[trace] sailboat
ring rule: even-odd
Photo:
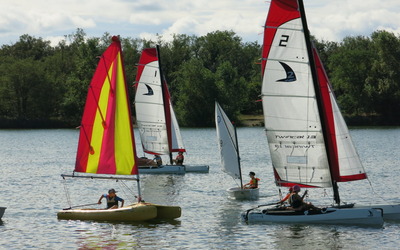
[[[229,197],[238,200],[255,200],[259,198],[259,188],[251,189],[244,189],[243,185],[239,152],[239,147],[237,137],[236,126],[233,125],[224,111],[217,101],[215,104],[215,117],[216,127],[218,142],[219,149],[221,157],[221,162],[222,170],[235,179],[240,179],[240,186],[227,189]]]
[[[310,39],[302,0],[272,0],[265,26],[262,59],[262,97],[265,127],[276,185],[280,187],[291,187],[298,185],[304,188],[332,188],[335,204],[321,210],[314,210],[299,211],[278,206],[261,210],[257,208],[247,210],[242,215],[244,219],[250,222],[257,221],[266,222],[338,224],[383,226],[382,208],[355,208],[353,204],[341,204],[338,188],[338,182],[343,182],[360,180],[368,178],[358,156],[343,118],[340,112],[319,57]]]
[[[5,212],[6,208],[7,207],[0,207],[0,219],[1,219]]]
[[[58,219],[79,220],[118,221],[126,222],[139,221],[145,221],[153,219],[172,219],[180,217],[182,209],[178,206],[165,206],[142,202],[140,188],[140,180],[138,170],[134,136],[127,85],[126,84],[121,45],[119,38],[114,36],[111,44],[106,50],[101,57],[89,88],[81,124],[75,167],[72,175],[62,174],[63,178],[68,177],[98,179],[103,179],[136,181],[138,190],[137,203],[114,209],[92,209],[88,208],[72,209],[80,206],[72,206],[57,213]]]
[[[179,127],[172,104],[166,81],[162,71],[160,60],[159,46],[157,44],[156,48],[148,48],[143,50],[139,61],[136,78],[136,90],[135,101],[136,119],[144,152],[151,155],[169,155],[169,164],[158,165],[154,164],[139,163],[139,172],[142,174],[183,174],[187,172],[196,172],[209,173],[209,165],[173,165],[172,153],[177,152],[186,153]]]

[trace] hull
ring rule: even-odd
[[[160,166],[139,166],[139,174],[176,174],[195,173],[208,173],[209,171],[209,166],[207,165],[162,165]]]
[[[0,207],[0,220],[4,214],[4,213],[6,209],[6,207]]]
[[[378,204],[374,205],[355,205],[354,208],[375,208],[382,209],[383,211],[383,219],[386,220],[400,220],[400,204]]]
[[[249,222],[285,223],[304,224],[322,224],[345,225],[358,225],[376,227],[382,227],[383,224],[382,209],[354,208],[344,209],[328,208],[323,212],[314,212],[310,211],[298,212],[291,210],[286,210],[268,209],[256,212],[246,212],[241,215],[243,219]]]
[[[238,187],[228,188],[227,190],[229,197],[230,198],[238,200],[258,200],[259,198],[259,188],[253,189],[242,189]]]
[[[155,219],[175,219],[181,217],[181,207],[177,206],[171,206],[161,205],[149,203],[144,203],[157,208],[157,215]]]
[[[185,168],[186,173],[194,172],[199,173],[208,173],[209,171],[209,166],[207,165],[183,165]]]
[[[105,221],[131,222],[152,220],[157,217],[157,207],[152,205],[142,204],[134,204],[126,207],[115,209],[83,209],[63,210],[57,213],[58,219],[67,220],[82,220]]]
[[[185,168],[184,166],[172,165],[163,165],[159,166],[148,166],[150,167],[144,166],[139,166],[139,174],[185,174]]]

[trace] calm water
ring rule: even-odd
[[[220,170],[219,157],[216,141],[215,129],[183,129],[183,137],[187,148],[186,163],[210,165],[210,174],[188,174],[181,176],[161,176],[143,175],[141,185],[145,201],[163,204],[178,205],[182,207],[182,217],[175,221],[164,223],[141,223],[135,224],[86,222],[76,221],[58,221],[55,213],[62,208],[69,207],[65,191],[66,187],[73,205],[95,203],[102,194],[112,187],[120,191],[119,195],[129,202],[134,200],[128,193],[123,192],[123,185],[136,186],[131,183],[102,180],[84,180],[68,179],[64,182],[59,174],[72,173],[75,157],[78,132],[74,130],[0,130],[0,164],[1,170],[0,181],[2,197],[0,201],[0,206],[8,206],[0,225],[0,249],[40,248],[45,249],[89,249],[93,248],[120,249],[142,248],[147,249],[287,249],[295,248],[306,249],[397,249],[400,242],[400,222],[386,222],[383,229],[339,226],[308,226],[268,224],[247,224],[241,221],[239,216],[242,211],[257,205],[278,200],[277,189],[274,185],[270,159],[263,127],[239,128],[238,132],[243,171],[246,177],[249,171],[254,171],[261,180],[261,197],[259,201],[249,201],[241,202],[230,200],[226,197],[225,189],[234,186],[235,182]],[[341,199],[350,202],[400,202],[398,194],[400,171],[400,128],[376,129],[352,129],[351,133],[368,174],[370,182],[362,181],[340,184]],[[331,201],[329,190],[309,190],[310,200],[315,203]],[[139,156],[143,154],[138,146]]]

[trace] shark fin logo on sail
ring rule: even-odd
[[[147,88],[148,92],[142,95],[153,95],[154,94],[153,90],[149,85],[145,84],[145,85]]]
[[[279,82],[291,82],[296,81],[296,76],[292,68],[285,63],[281,62],[279,62],[282,66],[284,69],[286,73],[286,78],[284,78],[276,81]]]

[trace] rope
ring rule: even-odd
[[[64,190],[65,192],[68,205],[71,207],[72,205],[68,189],[67,187],[65,178],[63,178],[63,182]]]
[[[368,177],[367,180],[371,188],[373,193],[384,201],[387,202],[389,202],[384,198],[382,198],[384,197],[376,193],[374,189],[370,180],[369,179]]]
[[[128,198],[123,200],[126,200],[131,203],[135,203],[129,198],[133,195],[131,194],[134,194],[134,190],[129,187],[124,181],[118,181],[122,191],[125,197],[129,197]],[[135,198],[138,196],[134,195]],[[126,192],[129,191],[129,193]]]

